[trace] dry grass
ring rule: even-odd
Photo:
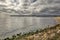
[[[27,34],[20,37],[20,35],[18,38],[12,39],[15,40],[60,40],[60,24],[56,25],[54,27],[46,28],[43,30],[37,32],[39,33],[35,33],[32,35],[27,35]],[[32,33],[32,32],[31,31],[31,33]]]

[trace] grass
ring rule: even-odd
[[[60,32],[58,33],[57,33],[60,29],[60,24],[58,24],[52,27],[48,27],[44,29],[36,30],[36,32],[30,32],[23,35],[20,34],[22,33],[16,34],[18,35],[13,35],[12,38],[11,38],[8,37],[3,40],[60,40]],[[42,34],[39,34],[40,33]]]

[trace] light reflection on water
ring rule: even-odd
[[[23,32],[27,33],[25,32],[33,31],[39,29],[41,29],[42,27],[42,29],[47,27],[48,25],[53,26],[58,23],[56,19],[58,18],[55,17],[11,17],[10,22],[10,27],[8,27],[4,26],[6,27],[2,27],[2,29],[1,28],[0,31],[2,30],[3,32],[1,32],[0,33],[1,36],[4,37],[10,36],[21,32],[23,33]],[[7,26],[8,25],[9,24],[8,22]],[[6,30],[5,31],[5,29],[6,29]]]

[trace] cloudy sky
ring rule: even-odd
[[[15,11],[12,11],[16,13],[17,11],[18,13],[17,14],[19,13],[22,14],[20,13],[25,14],[33,14],[37,15],[35,14],[42,15],[60,15],[60,10],[59,12],[60,8],[60,5],[59,7],[60,3],[60,0],[55,1],[57,0],[0,0],[0,7],[2,7],[3,11],[5,9],[9,12],[13,12],[10,10],[13,9]],[[4,7],[1,6],[2,4],[3,6]],[[0,8],[0,10],[1,10],[1,9]],[[9,11],[8,10],[9,8]]]

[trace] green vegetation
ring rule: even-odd
[[[40,30],[36,30],[36,32],[30,32],[23,35],[21,35],[21,33],[19,33],[20,34],[14,35],[12,36],[12,38],[9,38],[9,37],[5,38],[4,40],[34,40],[34,36],[33,35],[35,35],[35,34],[39,36],[39,38],[37,40],[60,40],[60,24],[58,24],[52,27],[49,27],[49,26],[46,28],[42,30],[41,28]],[[28,39],[29,36],[33,36],[33,39]],[[57,33],[59,31],[59,33]],[[41,35],[39,33],[41,33]],[[43,35],[41,36],[41,35]]]

